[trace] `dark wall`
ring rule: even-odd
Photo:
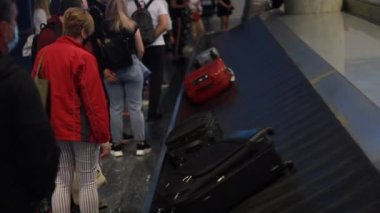
[[[18,11],[18,16],[17,20],[20,33],[28,33],[32,31],[32,7],[33,0],[26,1],[24,0],[17,0],[16,3],[17,3]]]

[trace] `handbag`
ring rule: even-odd
[[[39,93],[43,107],[46,109],[46,106],[48,97],[49,85],[49,81],[45,79],[40,78],[39,75],[41,68],[42,61],[43,59],[43,55],[41,55],[38,62],[36,75],[35,75],[34,79],[33,79]]]
[[[128,36],[121,32],[122,33],[118,33],[118,35],[108,36],[104,39],[103,50],[105,57],[107,61],[108,68],[112,70],[118,69],[129,66],[133,64],[131,50],[129,46],[129,36]]]

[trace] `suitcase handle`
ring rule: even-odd
[[[199,77],[192,82],[192,85],[196,86],[205,81],[210,77],[206,74],[204,75],[203,75]]]
[[[192,86],[193,85],[199,88],[196,88],[196,91],[199,92],[203,90],[206,90],[208,88],[212,85],[212,82],[207,83],[207,84],[202,85],[200,84],[208,80],[209,78],[210,77],[206,74],[204,75],[203,75],[199,77],[192,82]]]
[[[195,151],[199,149],[199,148],[203,146],[203,142],[200,140],[196,140],[190,143],[185,146],[185,151],[186,153],[190,153]]]

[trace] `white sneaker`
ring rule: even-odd
[[[146,108],[149,106],[149,100],[144,100],[142,101],[142,105],[145,109]]]
[[[123,156],[122,145],[123,144],[112,144],[111,151],[111,155],[113,155],[115,157],[119,157]]]
[[[147,154],[151,152],[151,148],[150,145],[149,145],[145,143],[143,144],[137,144],[136,149],[136,155],[138,156],[142,156]]]

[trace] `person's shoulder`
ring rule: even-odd
[[[166,5],[167,4],[165,0],[153,0],[152,3],[153,4],[159,6]]]
[[[34,14],[45,14],[46,12],[41,8],[35,8],[34,10]]]

